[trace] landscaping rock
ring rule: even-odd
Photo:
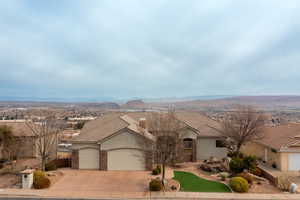
[[[208,172],[212,172],[212,169],[210,165],[208,164],[202,164],[201,166],[200,164],[200,169],[202,169],[204,171]]]

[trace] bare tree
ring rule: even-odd
[[[11,127],[6,125],[2,125],[1,127],[0,125],[0,146],[2,146],[2,152],[6,155],[7,159],[12,160],[16,151],[16,145],[15,147],[16,140],[14,136],[13,135],[12,129]]]
[[[249,142],[261,139],[264,137],[264,131],[263,131],[266,119],[264,114],[256,110],[252,106],[247,106],[237,105],[233,111],[226,112],[224,117],[221,121],[221,128],[212,127],[228,139],[232,152],[239,153],[242,146],[248,142]]]
[[[153,149],[153,153],[154,159],[156,163],[162,165],[162,180],[165,181],[165,169],[166,165],[172,165],[181,160],[181,152],[183,152],[181,148],[182,144],[180,137],[180,132],[183,127],[183,125],[180,121],[176,119],[175,112],[170,110],[166,113],[153,113],[150,117],[148,121],[149,130],[150,130],[152,134],[156,136],[156,142]]]
[[[37,153],[41,161],[41,169],[45,171],[45,166],[47,161],[52,157],[56,156],[57,152],[57,144],[58,134],[62,128],[62,124],[60,120],[59,122],[54,115],[48,115],[42,119],[38,122],[32,122],[28,121],[26,124],[30,129],[32,133],[35,138],[36,142],[35,142]]]

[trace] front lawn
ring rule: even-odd
[[[174,179],[180,182],[180,189],[181,191],[190,192],[231,192],[230,188],[224,184],[219,182],[211,181],[204,179],[193,174],[188,172],[178,171],[174,171]]]

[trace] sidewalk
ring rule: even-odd
[[[190,199],[213,200],[300,200],[300,195],[298,194],[253,194],[247,193],[249,194],[227,193],[206,193],[184,192],[147,192],[139,195],[137,194],[133,195],[129,193],[123,193],[118,195],[116,194],[95,194],[89,197],[85,195],[68,197],[66,196],[52,196],[50,198],[59,199],[65,199],[63,200],[75,198],[78,200],[81,199],[141,199],[139,200],[146,199],[157,199],[155,200],[164,199]],[[38,199],[49,198],[50,196],[47,196],[45,192],[47,190],[27,190],[9,189],[0,190],[0,200],[5,199],[9,199],[15,197],[23,198]]]

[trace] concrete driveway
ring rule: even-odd
[[[148,185],[151,178],[150,172],[144,171],[105,171],[83,170],[71,170],[67,169],[62,171],[65,175],[57,182],[48,189],[45,192],[47,196],[66,196],[70,197],[72,196],[76,197],[81,196],[89,197],[100,196],[121,196],[131,194],[133,194],[129,196],[142,196],[147,194],[148,189]]]

